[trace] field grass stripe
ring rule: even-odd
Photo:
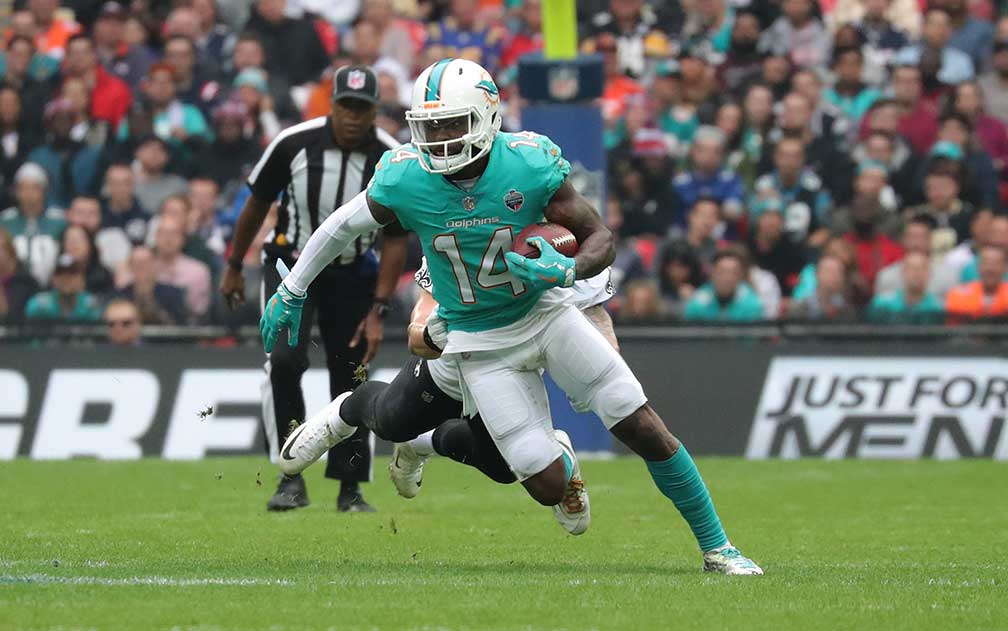
[[[296,583],[283,579],[231,578],[184,578],[164,576],[139,576],[120,578],[115,578],[84,576],[56,576],[44,574],[27,574],[25,575],[0,575],[0,584],[58,584],[112,586],[129,586],[146,585],[172,587],[205,586],[212,585],[235,586],[291,586]]]

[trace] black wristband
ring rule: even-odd
[[[423,333],[423,340],[426,345],[433,350],[440,352],[444,351],[435,344],[429,333],[429,329],[425,326]]]
[[[234,257],[229,257],[227,260],[227,266],[231,269],[240,273],[243,269],[243,264],[241,260]]]

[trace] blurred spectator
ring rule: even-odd
[[[179,147],[191,140],[200,141],[209,141],[212,137],[212,133],[199,109],[195,106],[181,101],[176,96],[175,73],[172,66],[164,63],[156,63],[149,68],[147,75],[142,84],[143,91],[152,113],[153,132],[158,138]],[[128,120],[120,124],[117,134],[120,140],[126,139],[130,133]]]
[[[184,178],[166,172],[170,157],[169,146],[160,138],[151,134],[140,141],[136,147],[134,167],[134,193],[142,209],[149,215],[154,214],[166,198],[172,195],[184,194],[189,186]]]
[[[963,271],[971,262],[975,265],[976,253],[982,246],[987,245],[994,232],[993,226],[995,217],[989,210],[979,210],[972,215],[970,222],[970,237],[959,244],[942,257],[935,257],[935,261],[940,261],[938,272],[941,278],[950,285],[960,284]],[[1008,242],[1008,221],[1002,224],[1005,228],[1004,232]],[[934,250],[932,245],[932,257]]]
[[[146,47],[132,45],[126,41],[126,31],[125,27],[127,15],[126,11],[118,2],[108,1],[103,3],[92,30],[94,45],[99,61],[107,71],[125,82],[132,89],[137,87],[140,81],[146,74],[149,67],[154,61],[154,57]]]
[[[34,143],[34,138],[24,122],[22,114],[22,98],[16,89],[5,86],[0,88],[0,203],[10,203],[7,192],[13,180],[14,175],[23,162]]]
[[[921,18],[919,4],[914,0],[837,0],[829,16],[830,24],[837,26],[849,23],[857,23],[861,31],[869,42],[878,41],[888,41],[896,36],[892,34],[915,36],[919,33],[921,26]]]
[[[674,179],[674,186],[685,208],[692,208],[699,198],[708,197],[717,201],[721,206],[723,218],[731,223],[736,221],[742,216],[744,192],[741,181],[736,173],[721,167],[724,159],[725,137],[720,130],[711,126],[704,126],[697,130],[689,154],[690,170],[683,172]]]
[[[845,281],[850,292],[853,304],[866,304],[872,295],[872,285],[868,284],[861,274],[854,247],[844,236],[836,235],[830,237],[824,246],[820,257],[832,257],[842,261],[845,271]],[[810,262],[805,265],[799,275],[798,282],[792,292],[792,300],[801,300],[816,292],[817,282],[817,266],[815,262]]]
[[[156,246],[160,222],[167,218],[171,218],[181,223],[184,230],[184,244],[181,251],[184,255],[201,263],[207,267],[211,274],[212,280],[216,278],[222,265],[221,257],[212,250],[196,231],[199,222],[194,216],[193,208],[188,195],[172,195],[165,199],[160,208],[157,217],[152,219],[147,240],[149,246]]]
[[[68,99],[58,98],[47,104],[44,117],[46,129],[46,143],[36,148],[28,155],[27,160],[37,164],[45,170],[48,178],[48,196],[50,203],[64,208],[76,194],[93,194],[98,177],[101,155],[97,150],[73,139],[71,133],[74,124],[73,113],[73,105]]]
[[[783,0],[781,7],[782,13],[763,34],[760,44],[761,48],[779,55],[785,55],[798,67],[820,67],[826,64],[830,39],[822,24],[814,13],[812,0]]]
[[[779,200],[770,199],[760,202],[752,224],[752,233],[749,239],[749,246],[753,260],[759,267],[768,271],[775,277],[781,292],[785,295],[790,295],[792,289],[796,284],[805,260],[803,248],[790,239],[786,231],[786,221],[781,210]]]
[[[664,305],[663,311],[669,315],[677,317],[681,316],[687,302],[691,297],[695,289],[705,283],[705,277],[701,269],[700,262],[691,246],[685,241],[671,242],[661,253],[658,269],[659,288]]]
[[[594,52],[592,45],[597,43],[605,35],[611,37],[618,43],[617,62],[619,70],[631,76],[638,77],[644,73],[647,57],[662,57],[670,54],[669,34],[678,34],[680,21],[676,15],[657,13],[653,7],[642,0],[610,0],[608,10],[599,12],[592,16],[587,27],[587,39],[581,46],[587,52]]]
[[[611,125],[623,115],[626,98],[645,93],[644,87],[634,79],[621,71],[617,51],[618,44],[616,38],[611,34],[603,32],[595,40],[593,46],[594,52],[598,52],[603,57],[604,86],[601,103],[603,117],[607,124]]]
[[[931,266],[927,290],[939,299],[943,298],[952,285],[959,283],[957,279],[941,273],[940,258],[931,259],[932,233],[935,226],[934,220],[930,215],[920,214],[911,216],[904,226],[901,238],[901,245],[904,251],[904,258],[883,268],[876,277],[874,284],[874,295],[891,294],[898,291],[903,285],[903,272],[904,262],[909,255],[914,253],[924,255],[931,262]]]
[[[776,143],[773,156],[774,170],[758,178],[754,183],[755,194],[749,203],[751,223],[757,221],[760,202],[776,199],[778,211],[782,213],[787,237],[797,244],[807,243],[813,247],[820,247],[829,235],[823,223],[831,204],[830,196],[823,188],[821,180],[811,169],[805,167],[805,145],[801,138],[796,136],[784,136]]]
[[[125,260],[129,254],[132,244],[123,230],[117,227],[103,228],[102,223],[101,205],[98,199],[90,196],[79,196],[74,198],[66,212],[66,221],[71,226],[78,226],[84,229],[92,241],[94,253],[97,257],[97,262],[108,270],[113,270]],[[97,291],[92,284],[92,271],[88,266],[89,282],[89,291]],[[63,239],[65,249],[67,234],[64,230]],[[83,261],[81,257],[74,256],[79,262]]]
[[[1003,248],[992,246],[984,246],[979,250],[978,261],[979,280],[954,287],[949,291],[946,300],[946,312],[951,322],[960,322],[967,319],[990,317],[1002,317],[1008,315],[1008,283],[1004,279],[1008,266],[1006,262],[1006,253]]]
[[[42,113],[52,90],[47,81],[48,75],[40,78],[31,72],[32,61],[37,58],[50,59],[35,52],[34,43],[27,37],[16,35],[9,41],[4,58],[4,68],[2,85],[16,90],[22,99],[22,109],[27,127],[26,131],[33,131],[41,127]]]
[[[696,106],[687,100],[683,87],[682,70],[678,60],[667,60],[657,66],[650,92],[656,112],[659,128],[674,139],[676,145],[670,148],[677,157],[682,157],[699,124]]]
[[[708,197],[701,197],[695,201],[689,212],[686,223],[686,229],[676,238],[672,240],[673,244],[681,242],[688,247],[698,262],[702,273],[706,277],[709,273],[715,256],[718,250],[718,240],[716,234],[721,223],[722,214],[720,205],[715,199]]]
[[[979,207],[989,208],[997,213],[1000,207],[998,187],[998,177],[991,158],[975,140],[971,121],[961,114],[953,111],[944,113],[940,118],[937,142],[930,152],[932,159],[937,156],[948,157],[963,163],[967,177],[965,186],[963,190],[965,198]]]
[[[893,237],[899,234],[902,219],[897,211],[898,203],[895,193],[888,183],[888,172],[884,164],[873,160],[865,160],[857,166],[856,176],[853,182],[853,199],[849,205],[834,209],[831,215],[831,230],[835,233],[847,232],[853,228],[853,207],[860,202],[878,204],[880,211],[875,228],[880,232]]]
[[[59,238],[65,226],[63,210],[47,206],[46,194],[48,179],[44,170],[39,165],[28,162],[21,166],[14,176],[15,205],[0,213],[0,226],[12,237],[18,257],[40,285],[47,285],[59,251]]]
[[[216,0],[192,0],[190,6],[197,16],[198,26],[196,35],[193,39],[200,59],[214,60],[219,63],[229,57],[235,44],[235,34],[230,27],[219,20]]]
[[[201,94],[205,108],[213,104],[215,111],[231,94],[231,87],[235,78],[243,71],[250,68],[263,69],[265,62],[265,54],[262,43],[255,33],[245,32],[240,35],[235,42],[228,71],[223,73],[218,81],[206,84]],[[266,80],[274,111],[282,121],[298,121],[301,115],[291,97],[291,86],[287,80],[275,74],[268,74]],[[328,113],[328,100],[331,93],[331,79],[329,79],[329,89],[324,94],[324,113]],[[312,101],[310,96],[307,111],[312,109]],[[312,114],[307,114],[305,118],[313,118]],[[323,78],[320,84],[325,83],[327,79]]]
[[[140,315],[135,304],[125,298],[118,298],[109,302],[104,311],[103,319],[107,327],[107,338],[109,343],[116,346],[129,347],[140,345],[141,341]]]
[[[724,63],[718,66],[717,73],[722,83],[730,92],[737,94],[748,84],[753,81],[760,75],[762,66],[762,55],[758,48],[761,29],[758,16],[754,13],[744,10],[740,10],[735,13],[734,21],[732,25],[730,39]]]
[[[83,271],[85,279],[85,289],[94,296],[99,297],[110,293],[113,287],[112,276],[102,263],[100,253],[91,234],[83,226],[70,223],[65,229],[61,237],[61,257],[69,255],[77,267]]]
[[[74,142],[78,142],[93,149],[99,153],[103,150],[109,135],[108,124],[104,121],[92,121],[90,114],[90,94],[83,80],[79,78],[68,78],[63,83],[60,96],[70,103],[70,114],[72,122],[70,133],[70,137]]]
[[[1001,248],[1008,253],[1008,216],[999,215],[991,218],[989,222],[987,231],[982,240],[983,246],[989,246]],[[980,279],[978,257],[974,254],[971,258],[962,268],[958,280],[962,283],[971,282]]]
[[[761,172],[769,172],[774,168],[773,161],[776,143],[785,136],[792,136],[802,139],[805,144],[805,166],[813,170],[820,178],[825,188],[837,203],[846,203],[850,198],[850,182],[853,177],[853,166],[843,144],[838,142],[833,135],[819,135],[812,129],[813,111],[810,101],[797,92],[790,92],[783,97],[777,119],[777,126],[768,133],[762,148]]]
[[[933,105],[923,98],[924,94],[922,73],[919,68],[913,65],[897,65],[891,74],[891,82],[894,102],[893,106],[898,113],[897,124],[894,129],[881,129],[887,132],[898,132],[909,141],[913,149],[918,153],[926,153],[934,143],[937,137],[938,127],[937,113]],[[889,102],[877,103],[876,110],[891,106]],[[874,130],[879,127],[868,126]]]
[[[196,177],[189,181],[188,199],[190,204],[187,232],[206,244],[207,248],[219,257],[223,257],[230,235],[224,233],[224,228],[217,222],[218,208],[217,204],[219,189],[215,181],[204,177]]]
[[[761,320],[763,316],[763,306],[753,289],[745,281],[745,264],[736,252],[722,251],[715,256],[710,282],[694,291],[684,310],[683,318],[688,321],[724,322],[748,322]]]
[[[505,44],[501,59],[501,69],[511,69],[517,62],[519,58],[527,54],[541,50],[543,46],[542,27],[542,0],[523,0],[517,12],[515,24]],[[400,60],[404,67],[409,67],[411,62]],[[380,5],[388,0],[377,0]],[[392,54],[385,50],[386,54]]]
[[[261,149],[258,143],[245,134],[245,128],[250,122],[247,108],[244,103],[236,101],[227,101],[216,109],[213,116],[215,137],[211,143],[196,155],[197,172],[214,180],[227,198],[232,198],[238,188],[244,186],[244,180],[260,157]]]
[[[880,92],[874,88],[867,85],[863,82],[864,56],[862,50],[858,47],[836,49],[833,54],[832,68],[835,76],[834,86],[825,91],[824,96],[825,100],[839,109],[851,122],[855,126],[859,125],[861,119],[868,111],[871,106],[880,96]]]
[[[617,320],[622,323],[652,323],[662,317],[662,304],[657,285],[654,281],[645,279],[639,279],[628,282],[623,291],[624,295],[617,316]]]
[[[813,138],[822,138],[826,141],[831,142],[838,151],[846,150],[853,132],[856,128],[839,108],[824,98],[824,88],[823,81],[818,71],[814,69],[798,69],[791,78],[791,91],[802,96],[806,99],[811,114],[809,126]]]
[[[748,248],[742,243],[735,242],[724,245],[724,251],[734,252],[742,262],[744,280],[753,290],[762,306],[762,314],[764,319],[776,319],[780,314],[782,298],[781,287],[774,274],[754,264]]]
[[[926,65],[935,66],[937,80],[946,85],[953,85],[973,78],[975,71],[974,62],[968,54],[950,45],[952,34],[952,23],[948,12],[941,8],[931,7],[925,14],[921,41],[901,49],[894,57],[894,63],[900,65],[921,66]],[[932,74],[926,72],[925,76]]]
[[[881,323],[940,324],[944,318],[943,309],[937,297],[928,289],[931,276],[931,263],[927,254],[919,251],[909,251],[900,265],[900,286],[895,290],[876,294],[867,308],[867,317],[870,321]]]
[[[206,315],[210,305],[211,295],[211,281],[210,270],[202,263],[182,253],[186,238],[184,223],[174,216],[163,216],[158,223],[155,239],[156,264],[158,271],[157,280],[180,288],[186,292],[186,303],[191,314],[198,319]]]
[[[854,246],[857,264],[861,275],[871,288],[880,269],[902,258],[903,251],[901,246],[879,230],[879,225],[883,211],[880,202],[866,199],[855,199],[850,209],[851,231],[845,234],[844,238]]]
[[[121,288],[116,295],[131,301],[136,305],[142,324],[149,325],[181,325],[188,323],[188,309],[186,305],[185,291],[179,287],[158,281],[158,262],[152,250],[144,246],[137,246],[131,252],[127,263],[129,284]]]
[[[280,133],[281,129],[280,121],[274,111],[272,99],[269,94],[265,72],[256,68],[247,68],[235,77],[232,87],[236,96],[236,100],[244,104],[253,127],[252,135],[263,144],[267,144]]]
[[[86,281],[85,272],[68,253],[59,257],[52,275],[51,290],[34,295],[28,302],[25,309],[26,320],[78,323],[97,321],[101,316],[100,304],[96,297],[85,290]]]
[[[262,43],[265,53],[264,57],[265,69],[269,74],[275,74],[283,78],[291,85],[296,86],[315,81],[328,64],[328,56],[311,21],[307,18],[289,18],[284,15],[285,0],[257,0],[246,25],[246,30],[256,34]]]
[[[30,11],[14,11],[10,16],[10,28],[4,38],[7,45],[6,55],[0,58],[2,69],[18,80],[28,78],[45,84],[59,72],[60,60],[37,50],[36,39],[39,31],[35,16]],[[28,45],[21,46],[22,42]]]
[[[995,171],[1000,174],[1004,174],[1008,168],[1008,132],[1003,122],[985,113],[984,108],[984,95],[978,82],[971,81],[960,84],[954,88],[952,106],[956,112],[965,117],[971,125],[979,145],[991,158]]]
[[[787,314],[789,318],[812,320],[847,320],[855,318],[855,311],[849,299],[849,290],[847,286],[847,278],[843,261],[833,256],[823,255],[816,266],[816,286],[814,292],[800,299],[793,300],[788,307]]]
[[[74,35],[67,44],[67,54],[62,69],[64,78],[80,78],[90,90],[91,98],[91,118],[97,121],[105,121],[114,129],[129,109],[132,102],[132,95],[127,84],[104,69],[100,64],[92,41],[86,35]]]
[[[146,237],[148,217],[140,205],[135,195],[134,176],[133,170],[128,165],[113,164],[106,171],[104,185],[102,189],[102,225],[108,229],[120,229],[132,244],[142,243]]]
[[[23,321],[25,306],[31,296],[38,291],[39,285],[18,258],[11,235],[4,229],[0,227],[0,323],[7,324],[17,324]]]
[[[632,158],[622,169],[617,181],[612,183],[613,193],[617,200],[616,204],[610,206],[610,213],[607,219],[611,227],[617,229],[621,237],[648,235],[663,237],[682,214],[681,203],[672,182],[672,166],[664,136],[658,129],[640,129],[634,136],[632,142]]]
[[[993,28],[989,21],[979,19],[970,15],[967,0],[936,0],[934,4],[943,8],[948,14],[950,19],[951,35],[949,41],[949,45],[966,53],[970,56],[976,69],[981,69],[989,63],[994,32]]]
[[[980,76],[979,83],[983,90],[985,98],[985,109],[987,113],[1002,121],[1008,121],[1008,38],[999,38],[993,42],[993,53],[990,70]]]
[[[58,14],[59,4],[58,0],[28,0],[26,4],[28,9],[34,17],[38,29],[35,42],[39,52],[58,60],[63,58],[66,51],[69,55],[70,38],[81,30],[79,24]]]
[[[975,211],[974,207],[962,199],[962,191],[965,175],[962,165],[959,161],[943,157],[936,157],[929,161],[924,182],[925,204],[908,208],[904,213],[908,215],[925,214],[935,221],[936,227],[932,245],[933,252],[938,255],[943,255],[958,244],[968,238],[972,216]]]
[[[901,135],[883,131],[872,131],[852,150],[851,157],[856,164],[863,165],[874,163],[880,164],[888,174],[887,179],[895,197],[894,203],[898,205],[920,197],[917,179],[921,166],[920,158],[915,154]]]
[[[907,34],[916,35],[920,27],[920,18],[919,11],[912,0],[840,0],[832,16],[835,20],[841,3],[853,7],[863,7],[863,16],[854,22],[862,39],[863,37],[867,75],[866,80],[877,87],[885,83],[885,70],[895,53],[908,44]],[[900,8],[906,8],[902,14],[896,12]],[[904,17],[903,23],[897,21]]]
[[[367,24],[370,29],[369,35],[375,48],[374,61],[381,57],[392,59],[403,69],[411,69],[415,59],[415,48],[408,28],[400,21],[395,18],[395,9],[391,0],[364,0],[359,18],[359,24]],[[356,52],[358,48],[358,37],[364,32],[355,28],[344,42],[345,47]]]
[[[207,90],[213,90],[207,83],[216,76],[220,58],[197,58],[196,44],[189,36],[173,34],[165,42],[163,64],[170,69],[174,83],[174,94],[180,102],[199,108],[205,107]],[[186,11],[195,17],[195,13],[184,9],[178,9],[175,11]]]
[[[722,63],[731,45],[735,12],[726,0],[699,0],[689,6],[682,34],[683,47],[692,51],[699,57],[714,65]]]

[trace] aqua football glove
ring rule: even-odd
[[[297,346],[303,306],[307,296],[298,296],[294,294],[281,282],[275,294],[269,299],[260,321],[260,329],[265,351],[270,354],[280,334],[285,330],[289,330],[289,346],[293,347]]]
[[[536,289],[542,290],[554,287],[569,287],[573,284],[576,277],[576,267],[575,260],[560,253],[542,237],[530,237],[526,242],[539,250],[541,255],[537,258],[527,258],[514,252],[507,251],[504,255],[509,269],[512,274],[524,283]]]

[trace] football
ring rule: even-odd
[[[578,252],[579,246],[577,241],[572,232],[562,225],[547,222],[527,226],[514,238],[511,250],[528,258],[538,258],[540,254],[539,250],[525,241],[530,238],[537,236],[542,237],[554,247],[557,251],[566,256],[572,257]]]

